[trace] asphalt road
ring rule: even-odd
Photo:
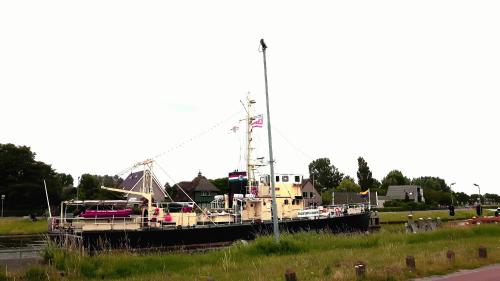
[[[416,279],[415,281],[500,281],[500,265],[496,264],[498,265],[493,265],[471,270],[462,270],[458,272],[451,274],[443,276],[422,278],[420,279]]]

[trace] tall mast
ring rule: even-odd
[[[264,67],[265,85],[266,98],[267,118],[268,140],[269,147],[270,171],[271,184],[272,204],[273,227],[275,239],[275,242],[278,243],[280,239],[278,223],[277,209],[275,189],[274,163],[272,147],[272,137],[271,132],[270,113],[269,105],[268,86],[267,71],[266,56],[266,52],[267,46],[264,41],[264,39],[261,39],[260,42],[262,48],[263,56]]]
[[[254,104],[254,100],[250,100],[249,92],[247,95],[246,112],[247,110],[247,166],[247,188],[246,192],[247,194],[251,193],[251,189],[253,180],[253,168],[251,162],[251,153],[252,147],[251,149],[252,133],[252,122],[253,118],[251,114],[251,107],[253,102]]]

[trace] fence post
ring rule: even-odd
[[[287,268],[285,274],[285,280],[288,281],[297,281],[297,279],[295,271],[291,268]]]
[[[416,267],[415,260],[414,256],[407,256],[406,259],[406,264],[407,268],[411,271],[411,270],[415,270]]]
[[[363,262],[363,261],[359,261],[355,263],[355,266],[356,276],[358,280],[362,279],[361,280],[365,278],[366,268],[366,263]]]
[[[455,259],[455,255],[454,251],[450,250],[448,250],[446,254],[447,259],[450,261],[454,261]]]
[[[480,246],[478,250],[478,254],[479,258],[487,258],[487,250],[484,246]]]

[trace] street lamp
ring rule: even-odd
[[[3,217],[4,202],[5,196],[3,193],[1,196],[2,203],[1,206],[1,217]]]
[[[452,186],[456,184],[455,182],[454,182],[450,184],[450,193],[451,201],[451,205],[453,205],[453,195]]]
[[[480,186],[478,184],[474,183],[473,185],[477,187],[478,187],[479,197],[479,201],[481,204],[481,197]]]

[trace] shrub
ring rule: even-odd
[[[26,271],[24,275],[24,279],[28,281],[44,281],[48,280],[47,272],[42,268],[38,267],[32,267]]]

